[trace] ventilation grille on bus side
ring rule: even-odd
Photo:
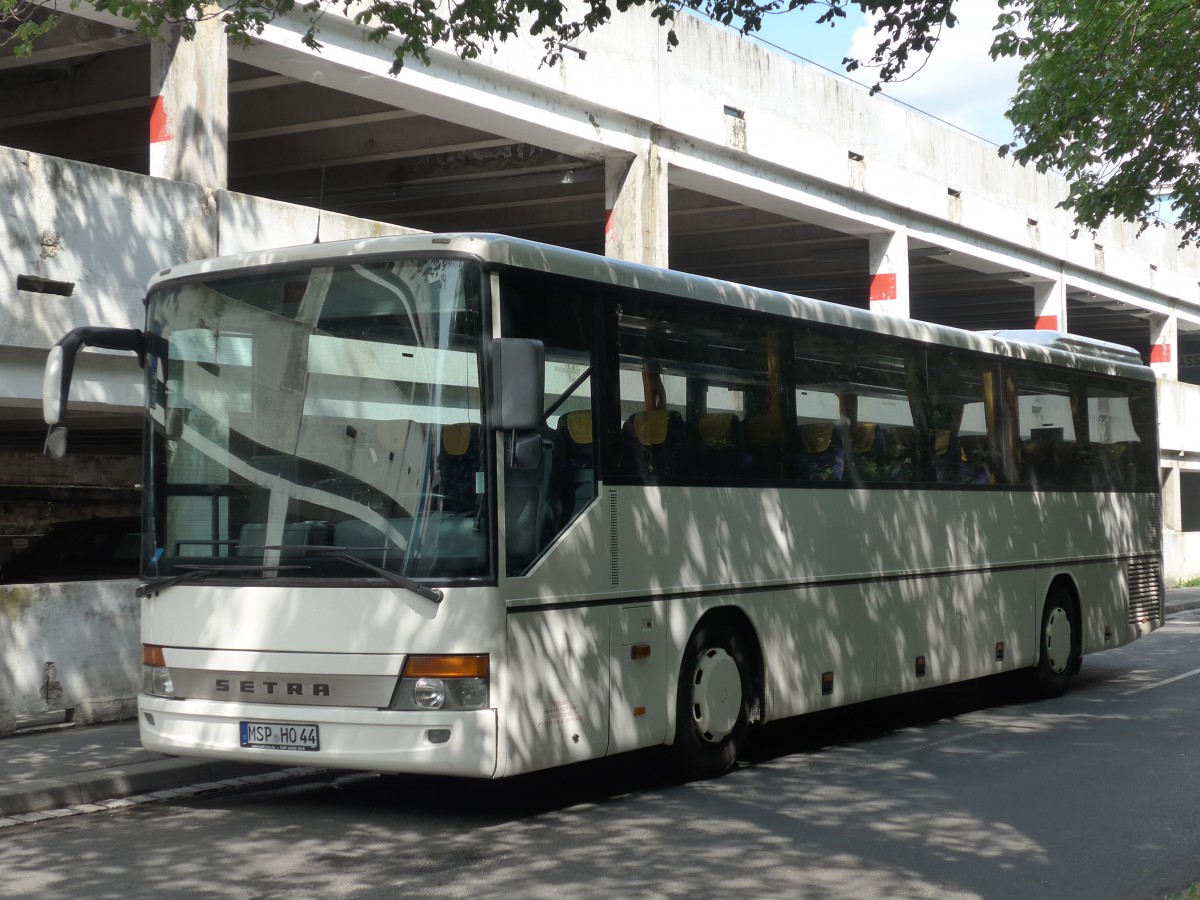
[[[1162,498],[1160,492],[1154,492],[1149,495],[1150,504],[1148,524],[1150,543],[1153,550],[1161,554],[1163,547],[1162,522]]]
[[[1162,620],[1162,579],[1159,560],[1140,560],[1127,563],[1127,582],[1129,602],[1129,623],[1135,625],[1146,620]]]
[[[610,550],[610,583],[613,588],[619,586],[618,524],[617,505],[617,495],[615,491],[609,491],[609,528]]]

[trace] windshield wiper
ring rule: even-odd
[[[284,552],[315,552],[326,558],[348,562],[373,572],[396,586],[406,589],[434,603],[441,603],[444,594],[440,589],[432,588],[404,575],[375,565],[351,553],[349,547],[320,545],[267,545],[262,550],[274,550]]]
[[[312,568],[306,565],[281,565],[259,566],[232,564],[222,565],[177,565],[176,569],[187,570],[176,574],[145,583],[135,590],[135,597],[140,598],[147,597],[180,582],[195,580],[209,574],[231,572],[243,572],[264,573],[270,571],[301,570]]]

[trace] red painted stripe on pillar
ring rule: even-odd
[[[1150,349],[1150,363],[1155,364],[1170,363],[1172,358],[1171,347],[1169,344],[1154,344]]]
[[[1035,329],[1040,330],[1050,330],[1054,331],[1058,330],[1058,317],[1055,315],[1049,315],[1045,316],[1037,316],[1035,320]]]
[[[168,131],[168,122],[164,99],[161,95],[152,98],[149,126],[149,139],[151,143],[156,143],[170,140],[171,136]]]
[[[613,216],[614,210],[610,208],[606,208],[604,215],[604,235],[606,242],[612,239],[613,223]]]
[[[881,273],[871,276],[869,291],[869,298],[871,302],[893,300],[897,298],[897,277],[895,273]]]

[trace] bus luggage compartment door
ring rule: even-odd
[[[649,605],[617,607],[613,622],[609,754],[662,743],[665,737],[666,723],[666,661],[664,628],[654,608]]]

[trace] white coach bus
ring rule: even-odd
[[[1020,668],[1045,695],[1062,693],[1085,654],[1128,643],[1163,622],[1155,378],[1131,349],[1042,331],[982,335],[490,235],[420,235],[299,247],[187,264],[160,272],[148,286],[145,330],[77,329],[50,352],[45,383],[49,446],[61,454],[72,358],[84,344],[135,351],[144,363],[146,390],[140,730],[144,746],[173,756],[497,778],[666,743],[687,778],[726,772],[754,724]]]

